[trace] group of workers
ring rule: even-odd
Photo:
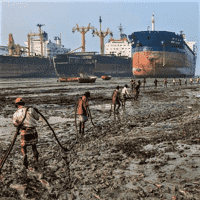
[[[20,97],[18,97],[15,101],[15,105],[17,109],[13,116],[13,125],[18,128],[20,125],[20,131],[18,131],[18,135],[21,134],[21,141],[20,139],[21,150],[23,157],[23,166],[22,170],[27,169],[28,169],[27,148],[28,146],[32,146],[33,156],[35,160],[35,165],[34,167],[37,171],[38,165],[38,160],[39,154],[37,150],[36,144],[38,143],[38,134],[36,128],[39,117],[38,111],[36,108],[26,107],[25,106],[25,100]],[[79,99],[77,109],[77,113],[79,116],[79,133],[82,137],[84,134],[84,126],[86,121],[87,121],[90,114],[89,107],[88,99],[90,96],[90,92],[85,92],[83,96]]]
[[[37,122],[39,119],[39,115],[36,108],[30,108],[26,112],[27,107],[25,107],[25,101],[19,97],[15,100],[15,104],[18,109],[13,116],[13,122],[14,126],[18,127],[21,123],[23,121],[19,134],[21,133],[21,143],[20,141],[22,156],[23,154],[23,164],[26,169],[28,169],[27,146],[32,146],[33,154],[35,161],[37,167],[38,158],[39,154],[37,150],[36,145],[38,142],[38,134],[36,130]],[[112,98],[112,105],[114,105],[114,113],[119,113],[119,109],[122,102],[122,107],[125,107],[125,103],[127,98],[131,93],[134,94],[134,101],[138,98],[140,90],[141,81],[139,79],[137,82],[133,79],[131,79],[130,84],[130,92],[129,94],[128,89],[127,83],[121,91],[119,86],[115,87],[117,88],[113,91]],[[79,99],[77,109],[77,115],[79,115],[79,135],[83,138],[84,133],[84,129],[85,123],[90,115],[88,99],[90,98],[90,92],[85,92],[83,96]],[[155,87],[157,87],[158,80],[156,78],[154,81]],[[167,87],[167,80],[165,77],[164,82],[164,86]],[[142,83],[143,83],[144,88],[146,83],[145,77]],[[190,84],[193,84],[193,79],[190,77]],[[173,85],[175,86],[176,81],[177,80],[173,79]],[[199,83],[200,78],[197,78],[197,83]],[[179,79],[179,85],[181,85],[181,79]],[[187,86],[187,79],[185,79],[185,83]]]
[[[24,168],[28,169],[27,148],[27,146],[32,146],[33,155],[35,160],[35,169],[37,169],[38,160],[39,154],[37,150],[36,144],[38,143],[38,134],[36,129],[37,123],[39,119],[39,115],[36,108],[30,108],[27,110],[28,107],[25,107],[25,100],[20,97],[18,97],[15,101],[15,105],[17,109],[13,116],[13,125],[16,127],[21,126],[20,130],[17,134],[21,134],[21,141],[20,139],[21,150],[23,157],[23,164]],[[84,129],[85,123],[90,115],[88,99],[90,98],[90,92],[85,92],[83,96],[78,100],[77,109],[77,114],[79,117],[79,132],[80,140],[82,140],[84,135]],[[122,90],[121,93],[119,90],[120,86],[117,86],[113,93],[112,98],[112,103],[114,106],[114,112],[118,111],[122,102],[122,107],[124,107],[128,95],[130,95],[130,94],[127,89],[128,88],[127,83]],[[135,92],[135,99],[138,99],[140,85],[140,81],[136,84],[134,80],[132,80],[131,85],[131,93]],[[116,110],[116,105],[118,105],[118,106]]]
[[[179,78],[177,82],[176,80],[174,77],[172,81],[174,87],[176,84],[177,83],[181,86],[182,80]],[[163,83],[165,88],[167,88],[167,84],[170,82],[167,81],[167,77],[166,79],[165,77]],[[158,84],[159,81],[155,78],[154,83],[155,88],[157,88]],[[143,88],[145,88],[146,82],[146,78],[144,78],[144,80],[142,82]],[[193,78],[190,78],[189,81],[190,81],[190,85],[194,84],[193,83]],[[199,84],[200,78],[198,77],[197,76],[196,83]],[[187,80],[185,77],[183,81],[185,84],[186,86],[187,84]]]

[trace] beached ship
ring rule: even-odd
[[[63,54],[70,51],[70,49],[66,49],[61,43],[60,37],[55,37],[56,43],[51,42],[48,38],[48,34],[41,31],[41,26],[42,25],[38,24],[39,28],[39,33],[29,33],[27,36],[28,40],[24,43],[28,46],[26,47],[20,46],[19,44],[15,44],[13,37],[11,33],[9,34],[8,43],[7,47],[0,47],[0,49],[7,50],[8,54],[4,55],[0,55],[0,78],[45,78],[56,77],[56,75],[53,63],[53,56],[59,54]],[[39,36],[39,38],[34,39],[35,36]]]
[[[78,53],[70,53],[63,55],[58,55],[54,58],[54,62],[55,70],[59,78],[60,77],[78,77],[80,73],[84,73],[84,74],[97,76],[101,77],[103,75],[110,75],[113,77],[128,77],[132,76],[131,59],[132,58],[124,57],[118,57],[114,55],[103,55],[97,54],[96,56],[95,52],[80,52]]]
[[[195,49],[194,42],[187,42],[184,35],[181,30],[180,35],[173,32],[163,31],[155,31],[154,15],[152,18],[152,31],[143,31],[133,32],[129,37],[132,43],[132,65],[133,75],[136,77],[191,77],[195,75],[196,61]]]

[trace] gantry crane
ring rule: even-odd
[[[76,31],[80,32],[82,35],[82,52],[85,52],[85,35],[90,29],[94,30],[94,27],[90,27],[90,22],[87,27],[79,27],[77,23],[76,25],[77,26],[73,28],[72,31],[74,33]]]
[[[94,31],[94,28],[92,34],[94,35],[92,36],[97,35],[99,38],[100,36],[100,50],[101,54],[104,54],[104,38],[109,34],[110,34],[112,38],[113,36],[112,31],[108,30],[110,29],[108,27],[106,31],[102,31],[101,28],[101,24],[102,20],[101,19],[101,15],[99,21],[100,25],[100,30],[99,32],[96,28]]]

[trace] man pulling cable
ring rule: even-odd
[[[37,112],[32,108],[29,108],[25,119],[20,130],[19,135],[21,132],[21,141],[20,141],[22,156],[23,154],[23,164],[27,170],[28,168],[27,150],[27,146],[32,146],[33,154],[37,165],[38,162],[38,156],[39,154],[37,150],[36,145],[38,142],[38,134],[35,127],[37,126],[37,121],[39,120],[39,116]],[[15,100],[15,104],[18,109],[14,114],[13,117],[13,123],[17,128],[22,121],[25,115],[26,110],[27,108],[23,105],[25,105],[25,101],[20,97],[19,97]]]

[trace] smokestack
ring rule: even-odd
[[[152,14],[152,31],[155,31],[155,23],[154,14]]]

